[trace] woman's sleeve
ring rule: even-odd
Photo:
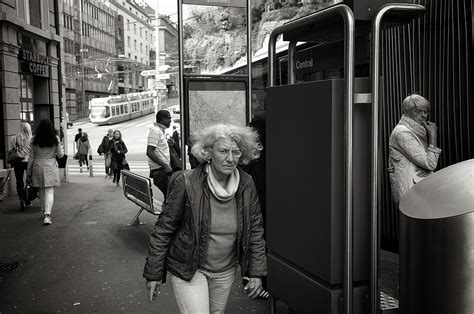
[[[124,142],[123,143],[123,152],[121,152],[125,155],[128,151],[128,150]]]
[[[248,274],[249,277],[259,277],[267,275],[266,258],[265,250],[266,245],[263,236],[264,231],[263,228],[263,223],[258,196],[254,182],[251,179],[250,188],[250,211],[249,215],[250,219],[249,253]]]
[[[35,156],[35,153],[32,141],[31,140],[30,147],[30,152],[28,160],[27,172],[27,176],[31,176],[32,172],[32,167]]]
[[[441,148],[430,147],[426,150],[425,148],[414,135],[410,132],[401,132],[396,136],[396,140],[402,154],[412,162],[418,166],[428,170],[432,171],[436,169],[439,156],[441,152]]]
[[[163,279],[164,271],[164,263],[169,246],[176,232],[180,228],[183,218],[185,203],[185,183],[184,176],[178,172],[176,178],[170,178],[170,181],[168,197],[166,201],[163,205],[163,210],[154,226],[154,230],[151,234],[148,246],[148,253],[143,275],[148,280],[155,281],[159,281]]]

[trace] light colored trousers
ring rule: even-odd
[[[190,282],[181,279],[171,274],[171,281],[179,309],[181,314],[196,314],[219,313],[224,313],[233,282],[235,278],[236,266],[231,269],[220,273],[214,273],[198,269]]]
[[[51,215],[51,213],[54,201],[54,185],[53,187],[49,187],[39,188],[39,196],[42,210],[45,215]]]

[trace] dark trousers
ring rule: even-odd
[[[158,187],[163,194],[164,196],[164,200],[166,200],[169,181],[169,175],[165,172],[164,168],[158,168],[160,169],[152,170],[150,172],[150,176],[153,180],[154,185]]]
[[[25,185],[24,174],[27,169],[28,163],[29,162],[19,162],[15,165],[14,170],[16,181],[16,189],[18,196],[20,200],[25,200],[26,197],[25,192]]]

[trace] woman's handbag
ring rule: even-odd
[[[25,196],[26,200],[31,202],[32,201],[36,198],[38,197],[38,188],[30,186],[32,185],[28,183],[25,188]]]
[[[58,168],[64,168],[66,167],[67,159],[68,155],[64,154],[63,157],[60,158],[56,156],[56,159],[58,163]]]
[[[111,165],[111,154],[106,154],[105,157],[105,165],[106,167],[110,167]]]
[[[24,158],[19,157],[18,153],[16,148],[13,148],[7,152],[7,163],[8,163],[13,167],[15,167],[16,164]]]
[[[123,170],[127,170],[130,171],[130,168],[128,163],[126,159],[124,158],[122,162],[122,168]]]

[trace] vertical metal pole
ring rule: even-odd
[[[184,76],[183,43],[183,23],[182,0],[177,0],[178,10],[178,39],[179,61],[179,88],[180,108],[181,120],[180,118],[181,136],[181,151],[182,169],[186,169],[186,149],[185,149],[187,142],[187,133],[185,120],[187,120],[187,112],[185,111],[184,96]]]
[[[85,107],[86,103],[85,96],[85,88],[84,84],[85,82],[84,63],[84,59],[83,38],[83,27],[82,22],[83,24],[82,7],[82,1],[78,0],[79,20],[79,32],[80,48],[81,64],[80,62],[81,68],[81,99],[82,97],[81,104],[81,113],[82,117],[85,117],[85,111],[86,113]],[[76,89],[76,94],[77,92],[77,87]]]
[[[354,17],[352,11],[347,7],[342,14],[345,24],[344,47],[344,65],[345,71],[344,75],[345,95],[345,164],[345,206],[346,212],[345,227],[344,282],[343,287],[345,314],[351,314],[353,309],[353,216],[352,200],[353,170],[353,93],[354,71]]]
[[[247,125],[252,119],[252,40],[251,33],[252,29],[251,12],[251,0],[247,0],[247,57],[248,79],[248,104],[247,106],[248,118]]]
[[[295,82],[295,73],[294,68],[295,62],[294,62],[296,47],[297,41],[292,41],[289,43],[288,52],[288,84],[294,84]]]
[[[157,104],[155,113],[159,110],[163,109],[162,108],[161,98],[160,93],[158,88],[159,78],[160,53],[159,32],[160,21],[159,18],[159,10],[158,12],[159,4],[159,0],[156,0],[155,24],[156,30],[155,28],[156,36],[156,45],[155,49],[156,49],[155,71],[155,84],[154,89],[156,90]]]
[[[378,274],[379,272],[378,266],[379,256],[379,228],[378,201],[378,181],[379,175],[378,171],[379,165],[378,153],[379,147],[379,126],[378,124],[379,112],[380,64],[380,37],[382,20],[385,14],[392,10],[398,10],[408,12],[415,12],[422,13],[425,9],[423,6],[414,4],[389,4],[382,7],[378,12],[373,20],[372,25],[371,60],[372,99],[372,143],[371,166],[371,249],[370,247],[371,259],[370,280],[369,284],[370,288],[370,296],[371,314],[378,314],[379,304]]]

